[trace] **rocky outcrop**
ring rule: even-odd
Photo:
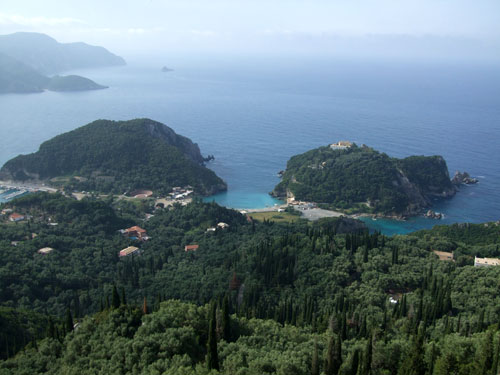
[[[443,217],[443,215],[441,213],[433,211],[434,210],[428,210],[424,215],[424,217],[434,219],[442,219]]]
[[[479,182],[477,178],[474,178],[469,175],[469,173],[465,172],[456,171],[451,181],[456,186],[458,186],[462,184],[470,185],[471,184],[475,184]]]

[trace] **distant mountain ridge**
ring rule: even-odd
[[[177,134],[172,129],[161,123],[148,119],[136,119],[127,121],[98,120],[74,130],[57,136],[43,143],[37,152],[27,155],[20,155],[7,162],[0,170],[0,179],[19,181],[41,181],[52,183],[51,179],[58,178],[59,184],[75,190],[122,193],[126,191],[147,188],[159,193],[167,193],[175,186],[184,186],[191,185],[199,195],[210,195],[227,189],[226,184],[212,171],[204,166],[204,159],[197,144],[193,143],[190,139]]]
[[[49,77],[49,75],[73,69],[125,65],[124,59],[111,53],[102,47],[91,46],[84,43],[75,43],[63,44],[44,34],[22,32],[6,35],[0,35],[0,93],[36,93],[44,90],[59,91],[77,91],[103,89],[108,87],[96,83],[84,77],[74,75]]]
[[[20,61],[45,75],[49,75],[75,69],[125,65],[126,63],[123,58],[112,53],[102,47],[89,45],[81,42],[73,43],[60,43],[49,36],[44,34],[27,32],[19,32],[6,35],[0,35],[0,52]]]

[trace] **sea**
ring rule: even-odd
[[[43,141],[98,119],[123,120],[146,117],[162,122],[196,142],[204,155],[214,155],[216,159],[207,165],[228,183],[228,191],[205,199],[231,208],[244,209],[268,207],[281,203],[268,194],[279,181],[278,172],[285,169],[287,160],[293,155],[341,140],[348,140],[368,145],[394,157],[405,157],[411,155],[441,155],[446,159],[451,176],[457,170],[466,171],[479,179],[479,184],[461,187],[455,198],[435,201],[434,210],[445,215],[442,221],[418,217],[405,221],[364,219],[369,227],[389,235],[406,233],[440,224],[497,221],[500,217],[500,66],[481,63],[346,60],[331,58],[284,57],[280,58],[232,57],[171,57],[130,59],[127,66],[74,71],[65,73],[80,74],[110,88],[104,90],[66,93],[10,94],[0,96],[0,165],[16,155],[35,152]],[[160,70],[165,65],[175,70],[165,73]]]

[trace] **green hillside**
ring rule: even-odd
[[[331,208],[348,210],[352,212],[369,212],[397,216],[405,216],[417,214],[421,209],[432,205],[432,199],[436,197],[448,197],[455,194],[455,189],[451,183],[446,163],[441,156],[414,156],[403,159],[392,158],[371,148],[354,146],[346,149],[333,149],[328,146],[318,148],[293,157],[289,160],[281,182],[274,188],[273,195],[284,197],[291,194],[297,199],[325,204]]]
[[[154,209],[145,201],[139,206],[127,201],[87,199],[77,201],[55,194],[40,193],[20,198],[2,206],[30,216],[28,222],[10,223],[5,216],[0,225],[0,305],[51,314],[53,323],[42,333],[33,325],[21,329],[0,324],[0,348],[11,358],[0,362],[0,374],[124,373],[151,374],[380,374],[495,374],[498,367],[500,336],[498,332],[500,294],[498,290],[499,267],[472,267],[474,255],[499,257],[499,226],[494,223],[443,227],[402,236],[387,237],[377,233],[369,234],[352,219],[334,218],[312,223],[302,220],[292,223],[252,222],[239,212],[197,201],[188,205],[156,210],[148,222],[140,220]],[[125,237],[115,230],[138,223],[146,229],[151,239],[143,244]],[[118,250],[133,244],[142,248],[142,255],[118,259]],[[456,262],[440,261],[432,250],[453,251]],[[228,228],[208,233],[206,229],[221,221],[229,224]],[[55,250],[47,255],[36,254],[41,246],[50,246]],[[200,246],[195,252],[184,252],[184,245],[195,243]],[[12,332],[27,336],[21,345],[12,336]]]
[[[162,124],[148,119],[138,119],[127,121],[119,121],[99,120],[44,142],[36,153],[19,156],[7,162],[0,171],[1,178],[19,180],[40,180],[47,181],[56,177],[67,177],[65,184],[68,188],[80,190],[121,193],[137,189],[150,189],[158,193],[167,193],[175,186],[184,186],[191,185],[197,194],[208,195],[227,189],[225,183],[210,170],[203,165],[204,160],[197,145],[187,138],[176,134],[173,130]]]

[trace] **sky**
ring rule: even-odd
[[[500,60],[500,0],[202,0],[63,0],[1,0],[0,15],[0,35],[20,31],[33,31],[46,33],[62,42],[82,41],[103,46],[121,55],[175,53],[201,54],[210,53],[261,54],[265,55],[292,54],[356,57],[423,58]]]

